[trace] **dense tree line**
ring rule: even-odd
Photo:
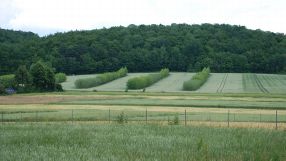
[[[124,66],[131,72],[157,71],[164,67],[168,68],[172,71],[199,71],[204,67],[209,66],[213,72],[247,72],[270,73],[280,73],[286,71],[286,35],[277,33],[267,32],[259,30],[249,30],[242,26],[218,25],[205,24],[199,25],[173,24],[168,26],[160,25],[130,25],[127,27],[116,27],[85,31],[75,31],[64,33],[59,33],[41,38],[34,34],[18,31],[0,30],[0,74],[6,74],[13,73],[19,65],[24,65],[29,66],[34,62],[40,60],[48,63],[58,72],[63,72],[69,74],[79,74],[98,73],[110,71],[114,71]]]

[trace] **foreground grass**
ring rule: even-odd
[[[286,136],[285,131],[276,131],[256,129],[234,129],[218,128],[198,127],[139,125],[119,125],[115,124],[109,125],[78,124],[74,125],[68,124],[5,124],[0,127],[1,140],[0,149],[1,159],[6,161],[13,160],[63,160],[123,160],[162,160],[167,161],[184,160],[285,160],[286,142]]]

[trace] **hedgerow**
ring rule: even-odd
[[[183,90],[190,91],[196,90],[200,88],[207,80],[209,76],[210,70],[210,68],[205,68],[200,72],[196,73],[190,80],[184,82],[183,86]]]
[[[8,75],[4,75],[0,76],[0,84],[3,84],[1,85],[5,87],[3,88],[15,87],[16,85],[15,76],[14,74],[10,74]]]
[[[61,83],[65,82],[67,78],[65,73],[59,73],[55,74],[55,79],[56,83]]]
[[[79,79],[75,81],[75,84],[76,88],[88,88],[95,87],[114,80],[125,76],[127,75],[128,71],[126,67],[124,67],[115,72],[109,72],[101,74],[95,77],[89,78]]]
[[[145,88],[151,85],[168,76],[169,74],[169,69],[165,68],[160,71],[160,73],[152,74],[150,74],[146,76],[142,76],[129,79],[127,83],[127,88],[130,89],[140,89]]]

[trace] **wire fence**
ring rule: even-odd
[[[245,112],[243,110],[239,112],[230,110],[222,110],[218,112],[206,112],[194,111],[186,109],[179,111],[180,110],[172,111],[164,111],[148,110],[146,107],[146,110],[137,111],[135,110],[119,110],[109,109],[105,110],[91,109],[73,109],[51,110],[33,111],[29,110],[23,111],[1,111],[1,121],[3,125],[3,123],[12,122],[16,123],[19,122],[59,122],[63,121],[70,122],[78,122],[89,121],[105,123],[142,123],[149,124],[147,123],[168,124],[178,124],[187,126],[196,123],[205,123],[221,125],[229,127],[233,125],[237,126],[240,124],[249,125],[253,124],[260,125],[267,125],[271,127],[276,129],[281,128],[286,128],[286,111],[280,110],[273,110],[261,111],[257,110],[250,113]]]

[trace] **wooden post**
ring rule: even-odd
[[[73,108],[72,110],[72,125],[73,123]]]
[[[278,124],[277,126],[278,121],[278,117],[277,110],[276,111],[276,131],[278,128]]]
[[[109,125],[111,121],[110,118],[110,107],[109,109]]]
[[[147,109],[146,107],[145,117],[146,125],[147,123],[147,118],[148,120],[147,115]]]
[[[229,115],[230,113],[228,109],[228,111],[228,128],[229,126]]]
[[[186,112],[186,108],[185,110],[185,127],[187,124],[187,119]]]

